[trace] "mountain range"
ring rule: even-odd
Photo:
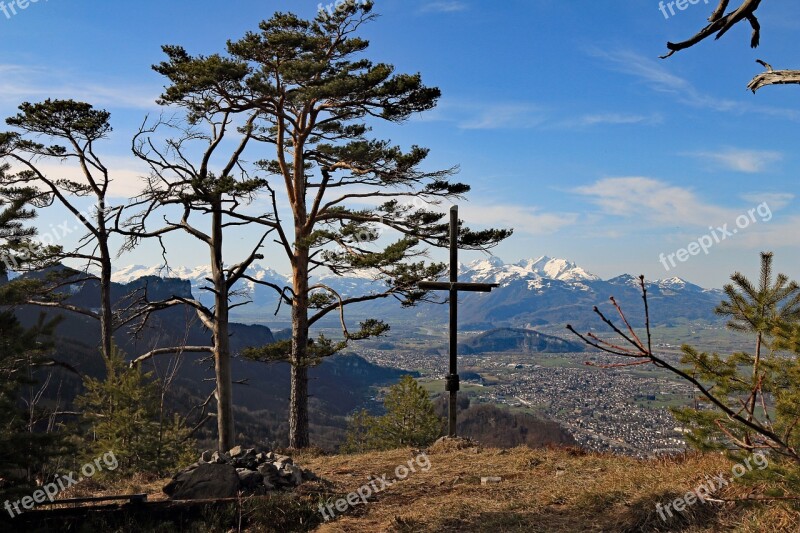
[[[608,299],[613,295],[627,312],[631,321],[638,324],[643,322],[643,308],[638,278],[627,274],[604,280],[570,261],[545,256],[509,264],[494,256],[459,265],[459,280],[469,282],[498,283],[499,287],[490,293],[465,293],[460,296],[460,323],[462,328],[484,330],[503,327],[528,327],[571,323],[577,326],[597,325],[592,310],[595,305],[606,311],[613,311]],[[721,290],[703,288],[677,277],[647,282],[652,325],[667,325],[686,320],[716,321],[713,310],[723,297]],[[447,306],[425,304],[412,309],[404,309],[392,298],[352,305],[347,312],[348,320],[376,317],[392,322],[446,322]],[[284,306],[276,317],[278,298],[273,289],[246,280],[239,287],[238,300],[250,299],[253,303],[236,309],[236,320],[273,324],[286,323],[289,310]],[[126,284],[147,276],[188,280],[195,296],[209,305],[213,299],[212,294],[204,289],[211,271],[206,267],[176,267],[172,269],[132,265],[116,270],[112,276],[115,282]],[[381,290],[383,282],[369,271],[357,276],[342,277],[329,274],[320,275],[315,281],[323,281],[344,296],[368,293]],[[255,263],[248,271],[249,276],[284,287],[290,285],[290,277]]]

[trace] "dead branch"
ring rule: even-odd
[[[760,40],[760,25],[754,13],[760,5],[761,0],[746,0],[735,10],[722,17],[722,14],[727,7],[729,0],[721,0],[709,19],[709,24],[688,40],[676,43],[668,42],[667,47],[670,51],[660,58],[665,59],[671,56],[676,52],[691,47],[712,35],[716,34],[715,40],[720,38],[734,26],[743,20],[747,20],[751,25],[753,32],[751,38],[751,48],[758,47]]]
[[[761,88],[770,85],[800,84],[800,70],[774,70],[770,64],[758,59],[757,62],[766,68],[766,71],[754,77],[746,87],[754,93]]]
[[[179,347],[158,348],[144,354],[131,362],[129,366],[133,367],[157,355],[174,354],[178,354],[187,352],[196,353],[213,353],[215,347],[211,346],[183,346]]]

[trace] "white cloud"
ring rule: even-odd
[[[695,152],[685,154],[699,158],[704,159],[723,169],[746,173],[758,173],[764,171],[773,163],[780,162],[783,158],[783,154],[777,151],[757,150],[730,148],[712,152],[711,151]]]
[[[740,104],[732,100],[710,96],[702,93],[687,80],[670,72],[665,63],[659,61],[628,50],[618,50],[608,51],[593,47],[589,52],[593,56],[602,59],[612,70],[639,78],[643,82],[655,91],[674,94],[678,100],[694,107],[708,108],[718,111],[730,112],[742,108]]]
[[[71,99],[88,102],[96,106],[120,108],[143,109],[156,109],[155,99],[161,94],[161,89],[155,86],[149,87],[119,81],[110,83],[97,81],[92,75],[83,75],[76,81],[75,75],[50,68],[21,66],[12,64],[0,64],[0,106],[9,106],[15,108],[24,101],[38,101],[50,98]]]
[[[538,207],[505,204],[483,205],[470,202],[463,207],[463,212],[459,215],[469,224],[478,224],[482,226],[501,228],[513,228],[516,234],[551,234],[561,229],[575,224],[578,220],[578,215],[573,213],[544,213]]]
[[[653,113],[648,115],[612,112],[600,113],[588,114],[572,119],[565,120],[559,124],[560,127],[571,128],[576,128],[591,127],[601,125],[609,125],[658,124],[664,120],[661,114]]]
[[[115,199],[129,199],[141,193],[144,184],[143,177],[148,175],[148,168],[143,164],[138,164],[131,158],[115,156],[102,156],[103,163],[109,170],[110,183],[108,197]],[[39,162],[36,166],[42,173],[52,179],[69,179],[83,184],[87,181],[79,167],[75,165],[74,161],[69,160],[63,164],[54,162]],[[20,171],[21,167],[12,165],[12,171]]]
[[[442,102],[435,110],[419,116],[416,120],[423,121],[452,121],[462,130],[525,129],[535,128],[546,129],[578,129],[599,126],[630,125],[649,125],[662,123],[663,119],[660,113],[641,114],[618,112],[598,112],[576,115],[566,112],[556,112],[534,102],[501,102],[488,105],[484,102],[450,99]]]
[[[462,119],[459,123],[459,128],[473,130],[500,129],[511,129],[530,128],[540,125],[544,119],[538,106],[531,104],[521,103],[517,104],[512,103],[487,106],[477,110],[472,116]]]
[[[668,226],[693,225],[706,227],[715,223],[722,223],[741,213],[703,202],[691,189],[671,185],[662,181],[645,177],[616,177],[602,179],[591,185],[576,188],[573,192],[588,197],[589,201],[600,207],[605,214],[636,219],[638,223],[644,223]]]
[[[598,58],[604,62],[610,70],[637,78],[656,92],[672,94],[677,101],[692,107],[708,109],[720,112],[740,114],[753,113],[797,121],[800,120],[800,113],[795,109],[791,109],[755,104],[742,100],[733,100],[716,96],[702,92],[689,81],[672,73],[668,67],[671,63],[645,56],[630,50],[609,50],[593,47],[588,50],[589,55]]]
[[[437,12],[448,13],[462,11],[466,10],[468,7],[465,3],[457,0],[445,0],[443,1],[426,2],[420,11],[427,12]]]
[[[764,192],[762,193],[747,193],[740,195],[741,198],[751,204],[756,205],[766,202],[772,209],[781,209],[790,204],[795,197],[794,193],[784,193],[774,192],[772,193]]]

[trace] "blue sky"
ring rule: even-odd
[[[474,186],[468,201],[461,203],[462,217],[474,226],[513,226],[517,233],[494,252],[507,262],[544,255],[569,259],[602,277],[628,272],[654,278],[678,276],[705,286],[721,286],[735,269],[754,275],[760,249],[775,251],[777,270],[800,279],[800,211],[796,197],[800,121],[800,87],[767,87],[754,97],[745,84],[762,69],[754,62],[759,57],[779,68],[800,68],[800,4],[787,0],[766,0],[759,9],[763,45],[754,51],[749,48],[749,27],[737,27],[719,41],[709,41],[662,61],[666,40],[684,40],[701,27],[713,8],[702,0],[666,19],[654,0],[577,1],[375,0],[379,19],[365,28],[363,35],[371,40],[370,59],[394,64],[400,72],[421,72],[426,84],[441,87],[444,96],[436,109],[401,126],[380,126],[375,133],[407,147],[414,143],[431,148],[430,168],[460,165],[460,179]],[[279,9],[312,18],[319,2],[304,0],[128,2],[41,0],[8,17],[0,12],[0,115],[9,117],[20,103],[53,97],[81,99],[110,110],[115,131],[101,149],[116,174],[116,194],[122,198],[135,194],[142,171],[129,154],[130,138],[146,114],[159,112],[154,102],[164,82],[149,67],[163,59],[162,44],[181,44],[193,53],[215,53]],[[180,253],[169,257],[174,264],[203,265],[207,251],[186,239],[174,242]],[[659,258],[710,238],[713,243],[707,250],[665,269]],[[156,246],[146,246],[120,259],[119,264],[156,264],[160,259]],[[43,232],[66,217],[55,207],[40,216]],[[731,234],[719,243],[714,238],[725,223]],[[266,249],[267,265],[286,270]]]

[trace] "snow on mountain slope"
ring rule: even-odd
[[[497,257],[491,257],[459,265],[459,279],[468,282],[497,283],[501,286],[490,293],[470,293],[462,296],[463,310],[459,313],[465,323],[509,326],[579,320],[583,309],[591,310],[594,305],[605,305],[612,294],[633,310],[642,304],[638,278],[627,274],[604,280],[569,261],[545,256],[507,264]],[[648,280],[648,292],[657,304],[653,309],[653,315],[659,323],[666,323],[673,318],[714,319],[713,310],[722,297],[719,290],[703,288],[676,277],[663,280]],[[112,275],[115,282],[126,283],[143,276],[177,277],[190,281],[193,295],[207,305],[213,305],[213,293],[201,289],[208,286],[209,267],[176,267],[169,269],[132,265],[118,270]],[[380,316],[388,320],[406,319],[411,315],[434,321],[446,320],[446,306],[421,306],[413,311],[403,310],[395,300],[379,300],[355,305],[347,313],[351,320]],[[339,277],[327,272],[314,272],[312,283],[322,283],[344,296],[362,295],[383,290],[383,281],[366,271],[357,275]],[[237,293],[233,302],[252,302],[236,311],[250,315],[271,314],[278,308],[278,296],[274,289],[245,280],[236,286]],[[247,274],[256,279],[268,281],[280,287],[291,286],[290,278],[262,265],[253,264]],[[289,309],[284,305],[281,312],[285,315]]]
[[[599,277],[584,270],[572,262],[562,259],[555,259],[545,256],[535,259],[526,259],[514,264],[506,264],[497,257],[493,256],[487,259],[475,261],[466,265],[461,265],[460,273],[475,282],[498,283],[502,286],[508,286],[512,281],[528,280],[531,288],[544,286],[542,280],[556,280],[565,282],[578,283],[589,281],[599,281]]]
[[[568,260],[543,256],[536,259],[526,259],[513,264],[507,264],[494,255],[487,258],[459,265],[459,274],[462,280],[475,282],[498,283],[502,286],[506,286],[515,281],[526,280],[530,288],[539,288],[547,286],[547,280],[554,280],[583,286],[587,283],[602,281],[602,279]],[[129,265],[116,270],[112,275],[112,281],[124,284],[145,276],[156,276],[164,278],[177,278],[190,280],[193,286],[207,285],[206,279],[210,276],[210,266],[189,267],[177,266],[168,269],[162,266]],[[375,280],[372,274],[366,272],[361,275],[353,275],[342,277],[327,273],[315,274],[315,280],[359,291],[372,284],[381,282]],[[290,278],[262,265],[254,264],[248,269],[247,274],[255,279],[268,281],[282,285],[288,284]],[[706,290],[677,277],[662,280],[648,280],[648,283],[669,290]],[[606,280],[613,284],[624,284],[638,287],[638,278],[627,274]],[[246,287],[253,289],[253,282],[245,280]]]

